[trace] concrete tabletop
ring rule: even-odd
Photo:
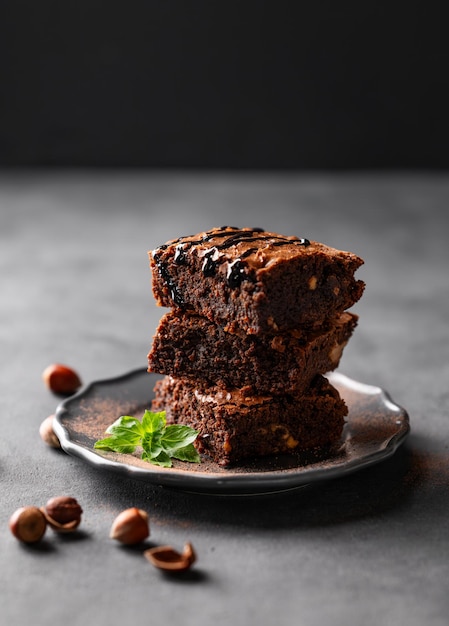
[[[249,625],[365,626],[376,625],[441,626],[448,624],[449,532],[449,267],[448,225],[449,177],[429,174],[350,175],[242,173],[68,172],[38,171],[0,174],[0,396],[1,418],[0,455],[0,613],[2,624],[112,625],[117,624]],[[146,366],[146,356],[162,310],[153,301],[146,251],[170,239],[225,224],[253,226],[310,238],[359,254],[366,262],[357,275],[367,283],[365,294],[353,310],[360,315],[359,324],[343,355],[339,370],[357,380],[384,388],[410,414],[411,434],[392,458],[357,473],[317,484],[313,488],[259,496],[233,497],[195,494],[163,487],[90,466],[82,460],[46,446],[37,433],[43,419],[54,412],[60,400],[45,387],[40,374],[49,363],[62,362],[78,370],[85,384]],[[199,559],[186,576],[165,576],[143,558],[141,549],[122,547],[108,537],[112,521],[120,511],[133,505],[148,511],[152,530],[146,546],[169,544],[178,549],[191,541]],[[42,542],[32,547],[19,543],[8,530],[8,518],[21,505],[41,505],[57,494],[74,496],[84,508],[83,521],[77,533],[61,536],[48,531]]]

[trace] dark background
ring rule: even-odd
[[[0,26],[0,166],[125,166],[163,168],[266,168],[317,169],[418,168],[443,169],[449,166],[449,134],[447,120],[449,108],[449,59],[444,2],[311,1],[303,2],[153,0],[121,2],[8,0],[2,3]]]

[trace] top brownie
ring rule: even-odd
[[[193,311],[221,325],[228,332],[243,330],[249,334],[275,333],[301,327],[316,326],[350,308],[363,295],[364,283],[354,278],[355,271],[363,264],[363,259],[352,253],[338,250],[308,239],[267,232],[259,228],[239,228],[224,226],[195,235],[179,237],[149,252],[153,291],[158,305],[180,310]]]

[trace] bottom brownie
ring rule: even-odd
[[[225,390],[216,387],[200,388],[188,379],[166,376],[155,384],[155,397],[152,404],[152,411],[166,410],[167,423],[182,423],[196,429],[199,433],[195,444],[199,452],[206,454],[219,464],[226,466],[248,458],[326,446],[338,440],[341,435],[347,408],[337,391],[323,376],[316,376],[307,392],[299,397],[288,395],[271,396],[267,395],[246,397],[239,389]]]

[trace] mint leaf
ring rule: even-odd
[[[146,409],[140,421],[132,416],[122,416],[107,428],[106,432],[109,436],[99,440],[94,445],[94,449],[109,450],[125,454],[133,453],[139,445],[142,449],[142,459],[156,465],[167,467],[172,467],[172,458],[184,461],[200,463],[201,459],[193,444],[198,434],[196,430],[184,425],[166,425],[166,416],[165,411],[159,412],[152,412]]]
[[[94,449],[110,450],[121,453],[125,454],[129,454],[133,453],[136,447],[135,445],[129,445],[125,440],[121,440],[115,437],[107,437],[94,443]]]
[[[154,464],[160,466],[166,467],[170,467],[172,466],[172,462],[170,457],[166,452],[162,451],[155,457],[146,458],[144,459]]]
[[[128,416],[122,416],[108,427],[106,431],[110,436],[97,441],[93,446],[97,449],[102,449],[111,450],[122,453],[132,453],[140,442],[142,437],[142,426],[138,419]]]
[[[122,416],[107,428],[106,433],[117,435],[122,435],[129,437],[132,435],[137,439],[143,432],[142,425],[140,421],[133,417],[129,416]]]
[[[170,425],[166,427],[161,439],[161,443],[165,451],[169,454],[192,443],[197,438],[197,431],[194,430],[187,426],[181,425]]]
[[[175,458],[179,460],[191,462],[200,463],[201,459],[199,453],[193,445],[193,443],[188,445],[175,451],[172,455]]]
[[[145,456],[147,460],[158,457],[158,456],[164,449],[161,443],[161,432],[146,432],[143,437],[141,443]]]
[[[145,433],[162,432],[166,424],[166,420],[165,411],[159,412],[152,412],[146,409],[142,418],[142,428]]]

